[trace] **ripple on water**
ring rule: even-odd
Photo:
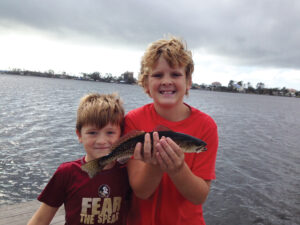
[[[299,140],[300,126],[300,119],[299,115],[300,105],[299,99],[225,93],[191,90],[186,102],[212,116],[218,124],[219,140],[219,147],[216,166],[216,173],[217,179],[211,184],[211,191],[204,206],[204,216],[207,224],[240,224],[247,225],[260,224],[293,225],[300,224],[299,212],[300,168]],[[79,100],[84,94],[94,92],[106,93],[119,92],[123,100],[126,112],[152,101],[139,86],[111,84],[42,78],[0,75],[0,172],[0,205],[35,199],[44,187],[60,163],[77,159],[84,154],[83,147],[79,145],[75,134],[76,112]]]

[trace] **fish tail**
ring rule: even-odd
[[[105,165],[100,165],[97,159],[96,159],[94,160],[93,160],[82,165],[81,168],[83,171],[87,172],[90,178],[93,178],[97,173],[102,171]]]

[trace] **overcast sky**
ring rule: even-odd
[[[42,71],[53,70],[57,73],[64,71],[70,74],[80,74],[80,72],[92,72],[111,73],[117,76],[126,71],[132,71],[137,78],[139,70],[140,60],[149,43],[170,34],[183,38],[192,52],[195,64],[195,71],[193,75],[193,81],[199,84],[210,84],[215,81],[219,81],[225,86],[231,80],[249,82],[255,87],[258,82],[264,82],[266,87],[293,88],[300,90],[300,0],[176,0],[170,1],[152,0],[25,0],[0,0],[0,69],[11,69],[15,68]]]

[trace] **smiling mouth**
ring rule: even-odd
[[[97,147],[99,148],[94,148],[95,150],[99,150],[103,151],[108,150],[111,148],[109,147]]]
[[[169,95],[173,94],[177,91],[159,91],[160,94],[164,94]]]

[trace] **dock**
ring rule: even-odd
[[[27,202],[14,204],[12,205],[8,205],[0,206],[0,225],[26,225],[29,220],[35,212],[39,207],[41,203],[36,200],[35,200]],[[64,206],[60,207],[55,216],[50,224],[53,225],[64,225],[65,221],[65,217]]]

